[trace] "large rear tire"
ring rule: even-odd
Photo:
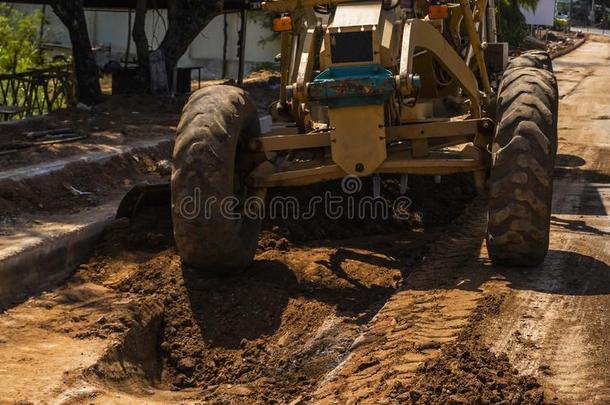
[[[232,211],[230,205],[222,205],[229,199],[243,204],[244,199],[253,195],[253,191],[246,186],[244,178],[255,166],[247,151],[249,140],[260,135],[259,123],[256,109],[241,89],[230,86],[212,86],[200,90],[193,94],[184,108],[178,130],[173,156],[173,170],[171,179],[173,228],[178,251],[184,263],[206,272],[226,274],[242,271],[251,263],[256,251],[261,219],[242,215],[239,204]]]
[[[491,171],[487,239],[488,252],[494,264],[520,266],[534,266],[541,263],[548,252],[554,164],[557,148],[558,93],[556,80],[544,57],[525,55],[514,60],[505,73],[499,91],[497,113],[497,126],[492,149],[492,166]],[[540,64],[536,60],[546,62]]]

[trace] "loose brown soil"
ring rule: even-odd
[[[110,98],[88,111],[74,109],[55,112],[46,116],[20,121],[0,124],[0,144],[10,142],[27,140],[26,135],[30,132],[64,128],[68,128],[80,135],[87,135],[85,139],[74,142],[45,145],[24,149],[10,154],[0,155],[0,171],[54,160],[88,152],[104,151],[113,146],[124,145],[135,140],[169,136],[174,133],[179,117],[182,102],[141,96],[122,96]]]
[[[494,404],[498,403],[519,404],[557,404],[558,400],[549,392],[545,393],[536,378],[522,375],[510,362],[506,354],[496,355],[487,347],[481,343],[481,333],[476,329],[488,317],[499,313],[504,296],[490,295],[485,297],[475,310],[468,325],[460,334],[455,343],[444,346],[437,358],[429,360],[421,364],[413,381],[406,385],[396,381],[389,396],[400,403],[423,404]]]
[[[291,398],[310,391],[323,375],[336,366],[355,338],[385,300],[400,284],[425,251],[427,243],[433,235],[411,230],[414,223],[403,222],[384,229],[374,222],[343,223],[341,227],[323,217],[308,221],[267,221],[256,260],[244,275],[231,278],[204,276],[182,265],[174,249],[168,217],[153,209],[144,212],[130,223],[125,219],[117,221],[107,233],[94,258],[76,274],[78,282],[101,284],[123,294],[138,296],[164,304],[159,341],[159,366],[149,374],[149,384],[171,390],[193,388],[203,390],[204,398],[234,402],[240,400],[259,403],[290,402]],[[131,316],[120,314],[107,317],[80,331],[78,338],[107,338],[113,332],[129,329]],[[457,183],[448,180],[446,185],[418,183],[413,188],[426,187],[445,193],[447,189],[454,190]],[[106,375],[106,367],[99,367],[93,373],[100,381],[115,380],[114,374]],[[439,221],[448,213],[434,212],[431,204],[427,210]],[[460,192],[455,197],[466,203],[469,197]],[[307,235],[308,229],[318,229],[317,233]],[[322,234],[326,240],[315,239]],[[294,193],[304,200],[304,194]]]
[[[159,345],[162,371],[155,385],[172,389],[199,387],[210,396],[231,398],[248,397],[252,401],[268,402],[272,400],[286,402],[297,393],[304,392],[332,367],[351,342],[349,335],[372,316],[370,308],[374,302],[382,302],[402,278],[400,261],[392,256],[392,248],[361,251],[357,248],[331,249],[323,247],[292,247],[288,254],[278,250],[262,252],[246,274],[231,279],[206,277],[182,266],[172,247],[149,254],[131,250],[126,255],[140,263],[130,270],[125,268],[125,254],[106,257],[108,250],[103,248],[79,275],[85,278],[94,276],[96,281],[107,284],[121,292],[158,300],[164,304],[163,325]],[[105,241],[110,250],[124,244],[140,246],[147,250],[155,250],[167,243],[159,233],[147,231],[144,237],[129,232],[118,243],[115,234]],[[116,319],[101,320],[83,336],[107,336],[108,325],[116,330]],[[419,242],[412,245],[414,251],[421,250],[423,243]],[[348,334],[343,341],[335,341],[341,334]],[[346,263],[336,268],[335,261]],[[106,377],[103,373],[97,376],[104,381]],[[329,334],[327,341],[320,334]],[[383,247],[387,239],[379,242]],[[346,331],[341,330],[344,323]]]

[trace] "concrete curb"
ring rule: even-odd
[[[60,283],[67,279],[82,260],[91,254],[94,245],[105,228],[113,220],[113,215],[109,214],[103,218],[51,239],[41,239],[39,243],[5,259],[0,262],[0,309],[4,309],[22,301],[30,296],[43,291]]]
[[[144,140],[139,140],[130,144],[115,146],[108,146],[106,151],[96,152],[71,156],[53,161],[28,166],[5,170],[0,175],[0,180],[9,179],[15,181],[41,176],[48,175],[63,170],[67,165],[79,162],[91,164],[95,163],[100,164],[105,162],[116,156],[133,153],[143,149],[158,147],[165,143],[172,143],[174,139],[168,136]]]
[[[28,228],[16,230],[15,234],[0,237],[6,238],[0,249],[0,311],[15,305],[31,296],[62,283],[71,276],[75,268],[90,255],[105,228],[112,222],[121,197],[116,195],[102,205],[90,210],[56,218],[51,216],[48,221],[58,223],[57,227],[49,229]],[[17,181],[26,179],[39,178],[42,182],[48,176],[61,171],[72,163],[77,162],[104,164],[116,156],[128,155],[174,142],[173,138],[164,137],[139,141],[132,144],[119,146],[107,151],[74,156],[55,161],[5,171],[0,174],[0,181],[7,180]]]

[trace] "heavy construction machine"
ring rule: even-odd
[[[231,86],[211,86],[195,92],[184,107],[175,142],[171,186],[145,186],[129,194],[119,211],[122,216],[134,211],[148,193],[166,193],[171,189],[172,217],[175,240],[184,263],[208,272],[229,273],[243,270],[252,262],[262,221],[257,215],[244,215],[250,196],[264,200],[267,188],[307,185],[352,176],[398,175],[448,175],[471,172],[477,189],[488,192],[487,249],[494,264],[533,266],[542,262],[548,250],[553,168],[557,146],[558,91],[549,56],[542,51],[526,53],[509,61],[507,44],[497,42],[493,0],[459,0],[458,4],[437,0],[273,0],[256,5],[274,16],[273,25],[281,39],[281,81],[278,100],[270,107],[275,125],[262,135],[256,108],[242,89]],[[230,210],[209,202],[228,198],[235,200]]]

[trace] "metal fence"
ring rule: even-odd
[[[49,112],[69,107],[75,103],[75,87],[72,71],[65,67],[54,67],[41,70],[32,70],[21,73],[0,75],[0,120],[14,120],[32,116],[45,114]]]

